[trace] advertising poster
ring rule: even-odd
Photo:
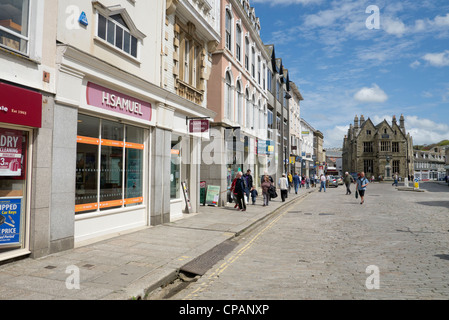
[[[220,186],[218,186],[208,185],[207,188],[206,200],[206,204],[212,206],[217,206],[218,204],[220,192]]]
[[[0,176],[21,176],[22,146],[22,132],[17,130],[5,129],[0,129]]]
[[[2,198],[0,201],[0,246],[5,245],[16,244],[20,243],[20,232],[21,210],[21,198],[13,199],[6,199]]]

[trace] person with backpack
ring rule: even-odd
[[[359,204],[363,204],[364,202],[365,193],[367,186],[369,183],[368,179],[365,177],[365,173],[361,171],[360,175],[356,181],[357,187],[357,191],[361,198],[361,203]]]

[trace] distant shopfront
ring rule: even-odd
[[[30,227],[30,195],[31,185],[32,143],[35,130],[41,127],[42,111],[42,95],[37,92],[12,85],[0,82],[0,261],[6,259],[29,253]]]

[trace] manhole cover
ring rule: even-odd
[[[232,241],[225,241],[185,265],[179,270],[189,273],[202,276],[212,267],[219,261],[221,260],[236,247],[239,243]]]

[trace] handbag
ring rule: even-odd
[[[355,198],[358,199],[359,193],[358,195],[358,190],[356,190],[355,194]]]

